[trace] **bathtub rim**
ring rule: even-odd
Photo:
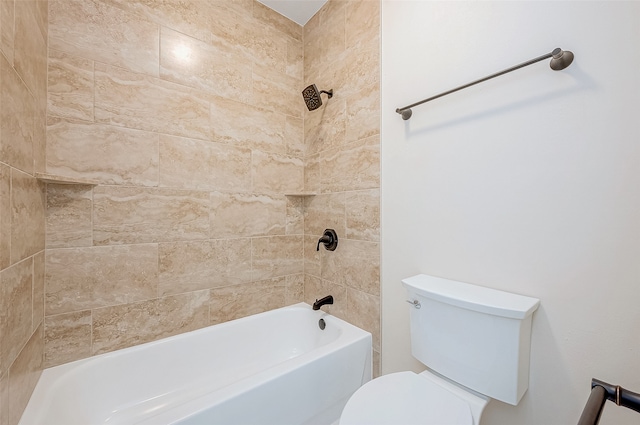
[[[214,327],[224,328],[233,326],[246,321],[256,320],[273,312],[288,309],[300,308],[313,311],[311,305],[304,302],[300,302],[294,304],[243,317],[220,323],[210,325],[190,331],[181,333],[163,338],[99,354],[43,369],[43,373],[48,372],[52,375],[56,376],[64,374],[67,369],[74,369],[86,363],[94,362],[104,358],[117,357],[129,352],[141,351],[157,345],[161,345],[195,336],[208,331]],[[318,309],[315,313],[318,319],[324,319],[329,325],[338,321],[344,324],[350,333],[364,332],[371,335],[369,332],[350,323],[336,316]],[[337,341],[341,339],[342,335],[335,340]]]
[[[82,369],[88,368],[104,359],[116,358],[185,339],[211,332],[211,328],[223,328],[237,326],[247,322],[255,321],[276,311],[291,309],[303,309],[316,316],[317,320],[324,319],[328,326],[334,325],[340,327],[341,331],[335,340],[280,363],[274,364],[252,375],[247,376],[222,387],[200,394],[167,410],[148,416],[150,418],[161,415],[197,400],[225,391],[234,395],[240,392],[243,383],[258,377],[264,382],[276,378],[281,370],[294,370],[303,366],[314,359],[364,339],[368,340],[371,348],[372,337],[370,333],[342,319],[321,310],[313,311],[310,305],[305,302],[301,302],[287,306],[278,308],[213,325],[125,348],[77,360],[45,369],[42,373],[18,424],[35,423],[42,417],[37,412],[44,407],[47,412],[54,400],[52,394],[69,379],[66,375],[71,372],[82,373]],[[146,417],[136,422],[142,424],[147,423]]]

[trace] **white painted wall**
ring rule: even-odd
[[[534,316],[530,389],[517,408],[492,400],[482,424],[576,424],[589,393],[592,376],[640,392],[640,2],[464,2],[383,0],[382,107],[382,373],[424,368],[409,355],[408,309],[399,279],[422,272],[541,298],[541,307]],[[575,63],[562,72],[550,71],[548,60],[415,108],[413,118],[405,122],[393,111],[398,108],[546,53],[558,47],[575,52]],[[608,402],[601,424],[638,424],[638,414]]]

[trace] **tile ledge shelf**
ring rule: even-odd
[[[299,192],[297,193],[285,193],[285,196],[296,197],[302,197],[315,196],[318,194],[314,192]]]
[[[95,186],[100,183],[96,180],[88,179],[88,178],[64,176],[46,173],[35,173],[35,177],[36,179],[45,183],[61,184],[65,184],[69,185],[73,184],[82,185],[90,185]]]

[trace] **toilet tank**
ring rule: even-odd
[[[528,388],[532,315],[539,305],[538,299],[466,283],[425,275],[419,275],[401,280],[408,293],[410,303],[415,303],[410,309],[411,342],[413,356],[432,370],[459,384],[495,399],[514,405],[518,403]]]

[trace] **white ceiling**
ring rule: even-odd
[[[304,26],[308,21],[328,0],[257,0],[260,2],[302,26]]]

